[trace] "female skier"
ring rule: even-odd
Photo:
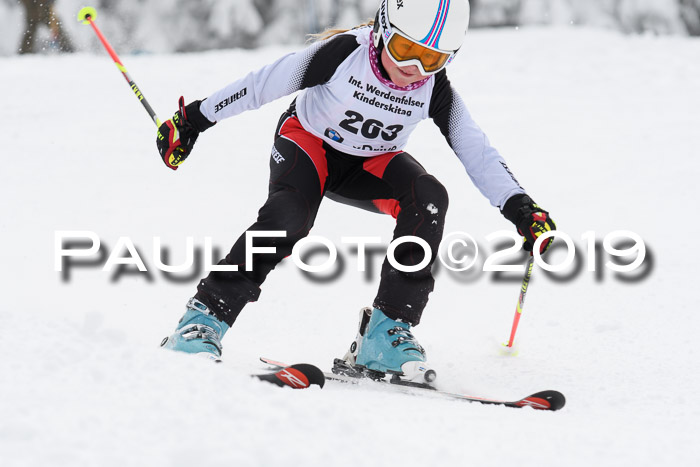
[[[286,231],[286,237],[256,238],[256,247],[275,247],[275,253],[254,255],[251,265],[246,263],[245,234],[240,237],[219,265],[239,267],[237,271],[215,271],[201,281],[174,333],[163,341],[162,346],[182,352],[207,354],[214,359],[221,358],[221,340],[246,304],[258,300],[261,284],[277,263],[290,254],[295,243],[309,234],[323,197],[394,216],[396,220],[394,239],[411,234],[424,240],[431,247],[430,261],[419,271],[408,273],[395,269],[385,258],[379,287],[371,312],[363,314],[357,340],[346,357],[346,365],[359,371],[389,373],[414,381],[426,377],[425,352],[408,329],[418,324],[434,285],[431,269],[442,237],[448,201],[446,189],[403,149],[419,121],[432,118],[480,191],[524,236],[524,249],[531,250],[539,235],[556,227],[547,212],[538,207],[515,180],[504,161],[472,119],[460,96],[449,83],[445,69],[462,45],[468,27],[469,7],[467,0],[382,0],[375,21],[348,31],[329,31],[325,37],[300,52],[292,53],[232,83],[203,100],[185,105],[181,96],[177,113],[159,128],[156,145],[165,164],[174,171],[188,157],[199,134],[220,121],[303,89],[279,120],[271,153],[268,198],[249,231]],[[424,258],[424,249],[408,241],[395,249],[395,259],[404,266],[419,265]],[[541,244],[541,253],[549,247],[551,238]]]

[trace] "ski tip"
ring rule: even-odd
[[[323,389],[325,382],[325,377],[323,371],[317,367],[313,365],[309,364],[296,364],[287,368],[295,370],[303,374],[308,380],[309,384],[313,384],[317,385]]]
[[[259,379],[275,384],[282,387],[287,386],[297,389],[304,389],[309,387],[313,384],[317,385],[322,388],[325,383],[325,377],[322,371],[314,365],[306,364],[296,364],[280,369],[278,372],[261,375],[254,375]]]
[[[274,360],[264,357],[260,357],[260,361],[272,367],[277,368],[284,368],[288,366],[287,364]]]
[[[560,392],[552,390],[546,390],[531,395],[515,403],[519,407],[531,407],[538,410],[544,410],[557,411],[564,407],[566,400],[564,395]]]

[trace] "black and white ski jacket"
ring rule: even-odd
[[[303,90],[296,100],[296,113],[303,128],[341,152],[364,157],[369,157],[404,149],[412,131],[421,120],[432,118],[463,165],[474,184],[493,205],[501,208],[512,195],[525,192],[509,170],[504,160],[472,118],[460,96],[451,85],[444,70],[418,83],[401,88],[383,77],[377,67],[376,51],[371,43],[372,28],[362,27],[313,44],[304,50],[286,55],[275,62],[249,74],[214,93],[202,102],[200,109],[203,115],[214,122],[251,110],[284,96]]]

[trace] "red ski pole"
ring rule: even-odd
[[[85,25],[90,24],[101,42],[115,63],[115,64],[122,73],[128,84],[134,93],[146,110],[158,128],[161,123],[154,111],[129,74],[116,53],[97,26],[94,21],[98,15],[94,7],[83,7],[78,14],[78,21],[81,21]]]
[[[509,348],[512,348],[524,304],[526,294],[534,265],[534,255],[531,254],[527,264],[526,265],[526,272],[521,287],[519,298],[517,303],[509,341],[505,346]]]

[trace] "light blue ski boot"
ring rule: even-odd
[[[435,380],[436,372],[427,365],[425,351],[410,331],[409,324],[388,318],[381,310],[377,309],[364,308],[361,312],[360,321],[360,328],[356,339],[344,360],[347,363],[380,373],[389,373],[395,375],[394,380],[399,379],[404,382],[429,383]]]
[[[229,326],[212,315],[206,305],[192,297],[188,302],[186,312],[179,322],[175,332],[161,342],[161,347],[182,352],[201,355],[216,361],[220,361],[222,350],[221,340],[229,328]]]

